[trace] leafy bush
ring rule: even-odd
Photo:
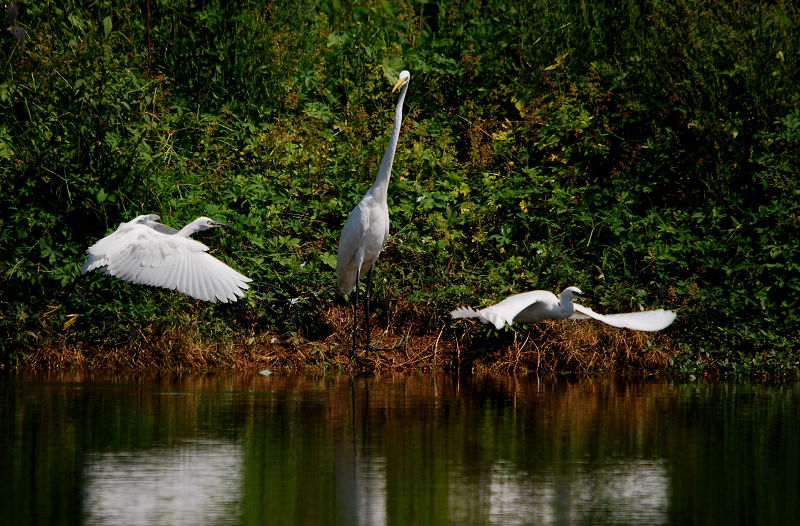
[[[577,284],[602,296],[605,311],[663,306],[680,309],[680,318],[671,331],[683,351],[672,360],[676,370],[787,373],[798,369],[798,189],[800,16],[793,2],[566,2],[370,2],[356,6],[341,2],[161,2],[139,3],[24,3],[18,21],[29,36],[23,44],[9,34],[0,40],[0,173],[7,189],[0,198],[0,270],[4,290],[0,325],[8,342],[3,359],[14,359],[37,344],[119,345],[191,323],[210,336],[272,330],[290,335],[323,331],[318,313],[338,301],[333,282],[337,238],[347,213],[372,183],[386,144],[394,102],[385,79],[406,66],[412,73],[405,120],[390,187],[391,237],[378,268],[379,309],[412,313],[433,332],[452,306],[493,302],[509,292]],[[232,228],[207,240],[217,255],[256,280],[246,300],[233,305],[200,305],[190,299],[97,276],[78,278],[83,249],[120,223],[142,212],[155,212],[175,227],[203,214],[228,222]]]

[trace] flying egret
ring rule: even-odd
[[[496,304],[477,311],[469,307],[458,308],[451,312],[452,318],[478,318],[484,323],[491,323],[499,330],[506,324],[510,325],[514,322],[527,323],[547,319],[582,319],[593,318],[615,327],[646,331],[655,331],[663,329],[670,325],[676,317],[675,312],[661,309],[636,312],[602,315],[589,308],[572,302],[574,297],[589,296],[576,287],[571,286],[564,289],[559,296],[548,291],[538,290],[512,295]]]
[[[395,152],[398,142],[402,120],[402,110],[411,74],[405,70],[400,73],[399,79],[391,91],[400,90],[395,111],[393,126],[388,146],[382,160],[378,174],[373,185],[350,213],[343,227],[338,245],[337,260],[337,280],[339,289],[344,295],[355,289],[354,303],[353,338],[352,359],[356,358],[359,292],[358,285],[362,275],[367,272],[367,287],[365,303],[366,347],[370,351],[369,308],[369,299],[374,268],[377,259],[389,234],[389,213],[387,201],[388,186]]]
[[[208,253],[209,247],[200,242],[190,238],[193,233],[225,225],[206,217],[199,217],[179,230],[158,223],[159,215],[141,215],[126,223],[121,223],[116,231],[102,239],[87,249],[87,258],[81,270],[82,275],[98,268],[103,273],[134,283],[173,289],[197,299],[212,302],[220,301],[226,303],[244,296],[242,289],[248,289],[251,279],[241,274]]]

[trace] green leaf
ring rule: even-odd
[[[401,57],[392,57],[390,58],[385,58],[382,65],[384,73],[391,83],[394,84],[398,80],[400,72],[406,68],[406,64]]]
[[[337,265],[337,260],[336,255],[332,254],[328,252],[320,253],[320,258],[324,264],[328,265],[330,268],[335,269]]]
[[[347,41],[347,34],[342,33],[333,32],[329,34],[327,41],[327,47],[329,48],[336,47],[343,44]]]
[[[105,36],[108,36],[112,30],[112,22],[110,16],[106,16],[103,20],[103,25]]]

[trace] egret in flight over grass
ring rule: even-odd
[[[81,270],[82,275],[97,268],[103,273],[134,283],[176,290],[194,298],[211,302],[223,302],[234,301],[245,295],[241,290],[250,288],[247,283],[253,281],[207,253],[209,246],[190,238],[193,233],[225,225],[206,217],[199,217],[178,231],[158,222],[159,215],[141,215],[126,223],[121,223],[116,231],[102,239],[87,249],[87,258]]]
[[[469,307],[458,308],[451,312],[452,318],[478,318],[484,323],[490,323],[499,329],[514,322],[527,323],[547,319],[582,319],[593,318],[615,327],[632,329],[642,331],[655,331],[663,329],[670,325],[676,318],[675,312],[662,309],[605,315],[597,313],[587,307],[572,302],[574,297],[589,296],[576,287],[571,286],[564,289],[559,296],[548,291],[538,290],[512,295],[498,303],[477,311]]]
[[[387,201],[388,186],[394,157],[402,123],[402,109],[410,79],[410,73],[404,70],[399,75],[399,79],[391,91],[400,90],[395,111],[393,126],[388,146],[382,160],[378,174],[373,185],[350,213],[343,227],[338,245],[337,260],[337,280],[339,289],[344,295],[355,289],[354,302],[353,338],[352,359],[356,358],[359,292],[360,277],[367,273],[367,287],[365,301],[366,346],[367,350],[373,349],[370,345],[369,312],[369,300],[374,266],[389,234],[389,213]]]

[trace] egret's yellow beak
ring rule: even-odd
[[[402,87],[403,84],[407,82],[410,78],[411,77],[401,77],[394,86],[392,90],[392,94],[393,93]]]

